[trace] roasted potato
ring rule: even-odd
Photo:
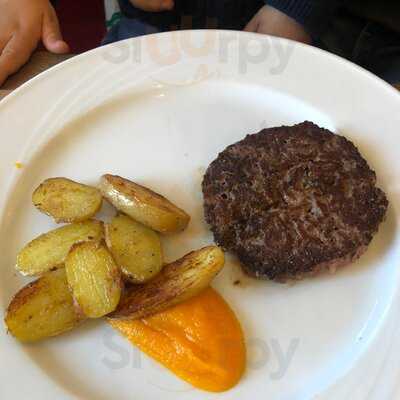
[[[58,223],[63,222],[67,223],[84,221],[91,218],[100,210],[102,203],[102,196],[99,190],[96,188],[75,182],[66,178],[51,178],[44,181],[34,192],[32,198],[33,203],[39,210],[52,217]]]
[[[139,222],[161,233],[170,233],[184,230],[187,226],[190,219],[189,215],[162,196],[154,192],[149,189],[121,177],[113,175],[105,175],[101,178],[100,189],[104,197],[118,209]]]
[[[107,249],[104,242],[101,243],[92,241],[74,245],[67,257],[65,265],[68,283],[72,291],[75,301],[85,315],[90,318],[99,318],[115,310],[119,302],[121,294],[121,277],[120,270],[113,258]]]
[[[123,276],[128,280],[134,283],[142,283],[150,279],[160,272],[162,265],[162,250],[159,236],[156,232],[125,215],[121,214],[113,218],[110,224],[106,224],[106,240],[110,251],[116,262],[121,269]]]
[[[104,238],[104,228],[102,222],[93,220],[67,225],[51,231],[36,238],[26,245],[20,252],[17,257],[17,262],[16,267],[22,274],[31,276],[38,275],[50,270],[55,269],[63,265],[70,249],[75,243],[91,240],[100,240]]]
[[[160,273],[152,280],[142,285],[132,286],[125,293],[116,311],[109,316],[112,319],[123,319],[130,320],[142,318],[161,311],[167,308],[184,301],[194,296],[209,286],[211,281],[222,268],[224,264],[224,253],[219,247],[213,246],[209,246],[197,251],[192,252],[180,259],[170,264],[166,265]]]
[[[79,324],[85,317],[79,312],[74,305],[73,299],[69,289],[66,277],[65,268],[60,270],[49,272],[45,274],[40,278],[21,289],[13,298],[8,308],[5,319],[9,332],[19,340],[25,342],[31,342],[60,334],[73,328]]]

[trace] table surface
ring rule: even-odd
[[[29,62],[24,66],[15,74],[10,77],[3,85],[0,89],[0,99],[4,97],[12,91],[24,83],[38,74],[59,63],[73,57],[73,54],[62,55],[54,54],[50,53],[46,51],[36,51],[32,56]]]
[[[29,62],[23,67],[15,74],[8,79],[0,89],[0,99],[4,97],[12,91],[36,75],[57,64],[70,58],[74,56],[73,54],[61,55],[53,54],[46,51],[36,51],[32,56]],[[394,86],[400,91],[400,83]]]

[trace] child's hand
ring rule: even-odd
[[[39,41],[42,40],[44,45],[48,51],[55,53],[65,53],[69,51],[68,45],[62,39],[59,27],[57,16],[52,6],[48,0],[0,0],[0,86],[8,76],[17,71],[23,64],[27,62],[31,54],[35,49]]]
[[[174,8],[174,0],[130,0],[131,4],[137,8],[138,8],[145,11],[153,12],[157,12],[170,10]]]
[[[254,32],[273,35],[290,39],[300,42],[311,43],[311,37],[299,23],[280,11],[270,6],[263,6],[260,10],[252,19],[245,28],[245,31]]]

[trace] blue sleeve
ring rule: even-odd
[[[314,37],[318,36],[326,27],[329,20],[332,14],[337,7],[339,2],[338,0],[266,0],[266,4],[275,8],[292,18],[304,27],[311,36]]]

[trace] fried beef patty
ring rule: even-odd
[[[317,272],[322,269],[335,267],[350,263],[361,255],[371,241],[386,213],[388,202],[383,191],[376,187],[376,176],[354,145],[348,140],[310,122],[306,122],[296,125],[265,129],[227,147],[208,167],[202,185],[204,200],[205,217],[218,244],[237,255],[245,272],[253,277],[284,281],[288,279],[298,279]]]

